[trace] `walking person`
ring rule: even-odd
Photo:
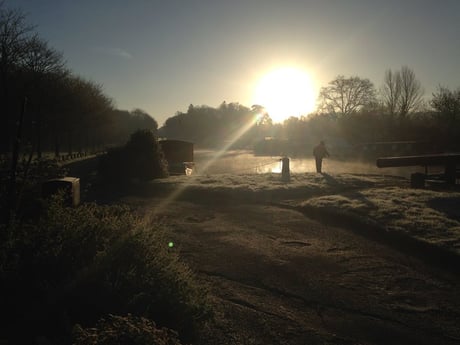
[[[323,158],[328,157],[329,157],[329,154],[326,148],[324,141],[321,141],[318,145],[314,147],[313,154],[315,158],[316,165],[316,169],[317,173],[322,173],[322,162]]]

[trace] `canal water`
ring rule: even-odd
[[[195,165],[194,174],[215,174],[230,173],[235,174],[268,173],[280,173],[282,167],[281,156],[256,156],[250,151],[244,151],[240,150],[222,152],[207,150],[196,150],[194,154]],[[351,161],[336,159],[332,157],[323,160],[323,172],[331,174],[340,173],[373,174],[399,176],[409,177],[411,173],[418,172],[425,172],[424,167],[390,168],[378,168],[374,162]],[[290,169],[291,173],[302,173],[315,172],[315,162],[313,158],[290,158]],[[435,173],[440,172],[440,169],[430,168],[430,173]]]

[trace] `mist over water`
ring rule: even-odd
[[[240,150],[230,151],[220,154],[216,151],[206,150],[195,150],[195,154],[196,174],[220,174],[225,173],[240,174],[281,173],[281,156],[256,156],[250,151],[246,151]],[[340,160],[332,158],[327,158],[323,160],[323,172],[333,174],[341,173],[372,174],[410,177],[411,173],[425,171],[424,167],[390,168],[378,168],[375,163],[369,162],[352,161]],[[291,173],[312,173],[316,171],[314,157],[310,158],[290,158],[290,169]],[[430,172],[436,170],[431,167]]]

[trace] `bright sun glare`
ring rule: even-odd
[[[295,116],[306,115],[314,110],[316,97],[313,84],[309,74],[302,70],[294,68],[280,68],[270,72],[260,79],[256,88],[254,98],[254,104],[264,106],[274,123],[282,122],[291,116]]]

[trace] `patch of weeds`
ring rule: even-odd
[[[1,229],[4,237],[0,249],[0,294],[5,297],[0,301],[1,312],[9,317],[0,325],[0,331],[13,342],[30,343],[38,334],[57,343],[67,343],[73,324],[78,323],[86,327],[93,325],[102,317],[109,314],[126,315],[130,313],[153,320],[159,325],[177,330],[183,339],[191,339],[200,326],[211,314],[206,298],[206,290],[199,286],[190,270],[168,246],[165,229],[154,223],[149,223],[139,218],[130,209],[120,206],[100,206],[93,204],[85,204],[77,208],[64,207],[61,199],[55,198],[47,206],[44,213],[37,223],[18,223]],[[28,328],[27,332],[22,332],[25,323]]]
[[[113,315],[109,315],[99,320],[94,328],[84,328],[79,325],[75,326],[72,333],[72,345],[110,345],[119,344],[142,345],[149,345],[153,344],[160,345],[181,345],[177,333],[167,328],[158,328],[154,322],[145,318],[128,315],[124,317]]]

